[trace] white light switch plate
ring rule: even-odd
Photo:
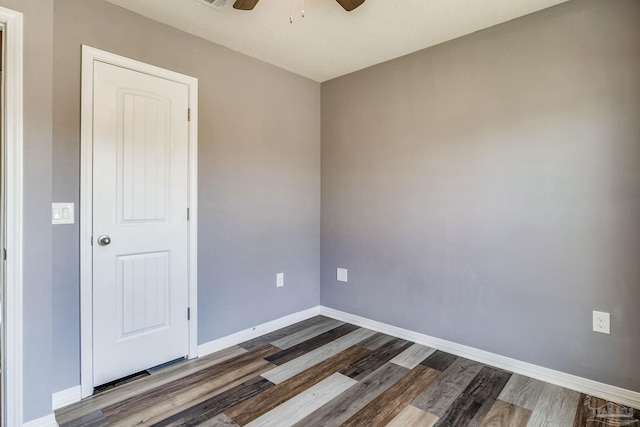
[[[347,282],[348,280],[348,270],[344,268],[337,268],[337,281],[343,282]]]
[[[74,203],[52,203],[52,224],[74,224]]]
[[[284,273],[277,273],[276,278],[276,285],[277,287],[281,287],[284,286]]]

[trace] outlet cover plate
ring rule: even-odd
[[[279,287],[283,287],[284,285],[284,273],[277,273],[276,278],[276,286]]]
[[[606,334],[610,334],[610,313],[597,311],[593,311],[593,331],[596,332]]]

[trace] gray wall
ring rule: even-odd
[[[322,222],[321,299],[323,305],[521,360],[640,392],[640,343],[638,339],[640,282],[640,4],[637,0],[582,0],[574,1],[322,84]],[[591,332],[591,310],[611,311],[612,333],[608,336]],[[335,281],[335,267],[349,268],[349,284]]]
[[[320,84],[157,23],[100,0],[55,0],[54,41],[53,200],[79,202],[80,111],[81,45],[85,44],[196,77],[199,81],[199,271],[199,344],[203,343],[319,304],[320,212]],[[54,227],[54,371],[53,391],[62,390],[79,384],[79,233],[77,225]],[[277,290],[275,282],[277,272],[285,272],[285,287]]]
[[[47,0],[0,0],[0,5],[24,13],[24,168],[23,172],[24,186],[24,264],[23,323],[24,417],[28,420],[48,415],[51,411],[51,360],[52,332],[51,328],[52,308],[51,268],[52,264],[52,234],[50,226],[52,133],[51,123],[52,105],[52,69],[53,3]],[[12,248],[8,248],[10,257]]]
[[[323,84],[322,87],[322,304],[497,353],[638,391],[640,386],[637,302],[640,298],[640,190],[640,27],[640,4],[635,0],[578,0]],[[25,12],[25,318],[24,323],[25,421],[50,414],[51,393],[79,384],[79,246],[78,226],[50,226],[50,201],[79,201],[79,138],[80,44],[87,44],[200,78],[199,250],[200,344],[319,303],[320,215],[320,85],[146,19],[99,0],[0,0],[0,5]],[[589,332],[592,308],[612,312],[611,336]],[[349,267],[350,284],[335,283],[335,266]],[[285,288],[275,289],[275,273],[285,271]]]

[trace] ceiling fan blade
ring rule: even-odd
[[[233,8],[241,10],[251,10],[255,7],[259,0],[236,0],[233,6]]]
[[[363,4],[365,0],[335,0],[347,11],[351,11]]]

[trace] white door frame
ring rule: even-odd
[[[189,323],[189,358],[197,357],[197,173],[197,79],[181,74],[107,52],[83,45],[82,50],[81,136],[81,186],[80,209],[81,305],[81,394],[83,399],[93,394],[93,331],[92,278],[93,274],[91,241],[92,235],[93,141],[93,75],[94,61],[98,61],[184,84],[189,87],[189,103],[190,113],[188,151],[188,198],[189,210],[188,233],[188,278],[189,300],[191,319]]]
[[[5,193],[5,240],[7,251],[7,258],[5,264],[3,336],[4,340],[2,351],[3,363],[2,379],[4,383],[2,394],[4,400],[3,411],[3,425],[21,426],[23,421],[23,305],[23,144],[23,14],[0,6],[0,20],[4,27],[5,69],[3,70],[5,87],[4,109],[4,173],[3,182]]]

